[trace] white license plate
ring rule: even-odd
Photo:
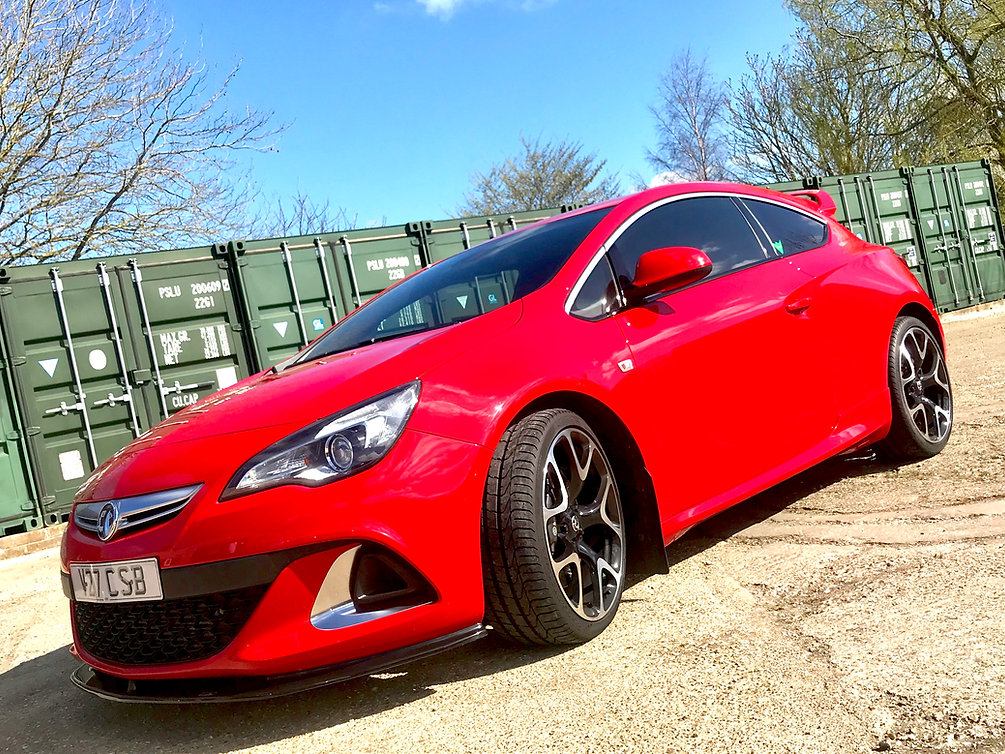
[[[157,559],[152,558],[142,560],[81,564],[71,564],[70,568],[74,599],[83,602],[131,602],[161,600],[163,596]]]

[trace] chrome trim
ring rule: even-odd
[[[74,510],[74,521],[80,529],[97,535],[103,541],[108,541],[120,532],[126,532],[137,527],[149,525],[163,521],[176,515],[190,502],[201,488],[202,484],[131,497],[78,504]]]
[[[404,611],[419,605],[407,605],[371,611],[357,611],[350,592],[350,580],[356,557],[361,548],[357,545],[339,555],[330,568],[316,597],[311,613],[310,623],[319,630],[335,630],[357,625]]]
[[[620,224],[603,243],[593,258],[586,266],[567,297],[564,310],[569,315],[580,290],[602,256],[606,254],[610,248],[629,226],[651,211],[667,204],[685,199],[709,197],[724,197],[734,199],[742,199],[747,198],[774,204],[790,210],[798,212],[818,221],[822,218],[809,209],[796,206],[773,198],[763,197],[727,191],[703,191],[664,197],[638,210]],[[781,258],[764,247],[764,238],[760,237],[755,230],[751,228],[753,234],[765,257],[765,263]],[[738,209],[742,217],[749,223],[743,210]]]

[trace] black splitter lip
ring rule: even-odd
[[[133,680],[114,677],[82,664],[71,676],[72,683],[85,691],[106,700],[129,703],[158,704],[188,704],[263,701],[324,687],[361,677],[387,671],[406,663],[416,661],[477,640],[489,632],[479,623],[448,635],[377,655],[322,668],[274,676],[203,678],[176,680]]]

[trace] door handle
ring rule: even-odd
[[[786,311],[792,314],[797,315],[806,311],[812,303],[812,298],[808,297],[802,297],[786,302],[785,307]]]

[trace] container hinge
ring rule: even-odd
[[[145,384],[145,383],[150,381],[152,376],[151,370],[145,369],[136,369],[129,373],[132,384],[139,385]]]
[[[42,505],[45,507],[56,502],[56,496],[44,496],[41,500]]]
[[[27,357],[15,356],[10,359],[11,365],[16,367],[20,366],[24,366],[27,362]]]
[[[0,286],[0,296],[12,295],[14,289],[10,286]]]
[[[22,439],[22,433],[15,431],[11,431],[5,434],[5,439],[11,441]]]
[[[32,437],[41,434],[41,428],[36,426],[32,426],[25,429],[25,435],[28,437]]]

